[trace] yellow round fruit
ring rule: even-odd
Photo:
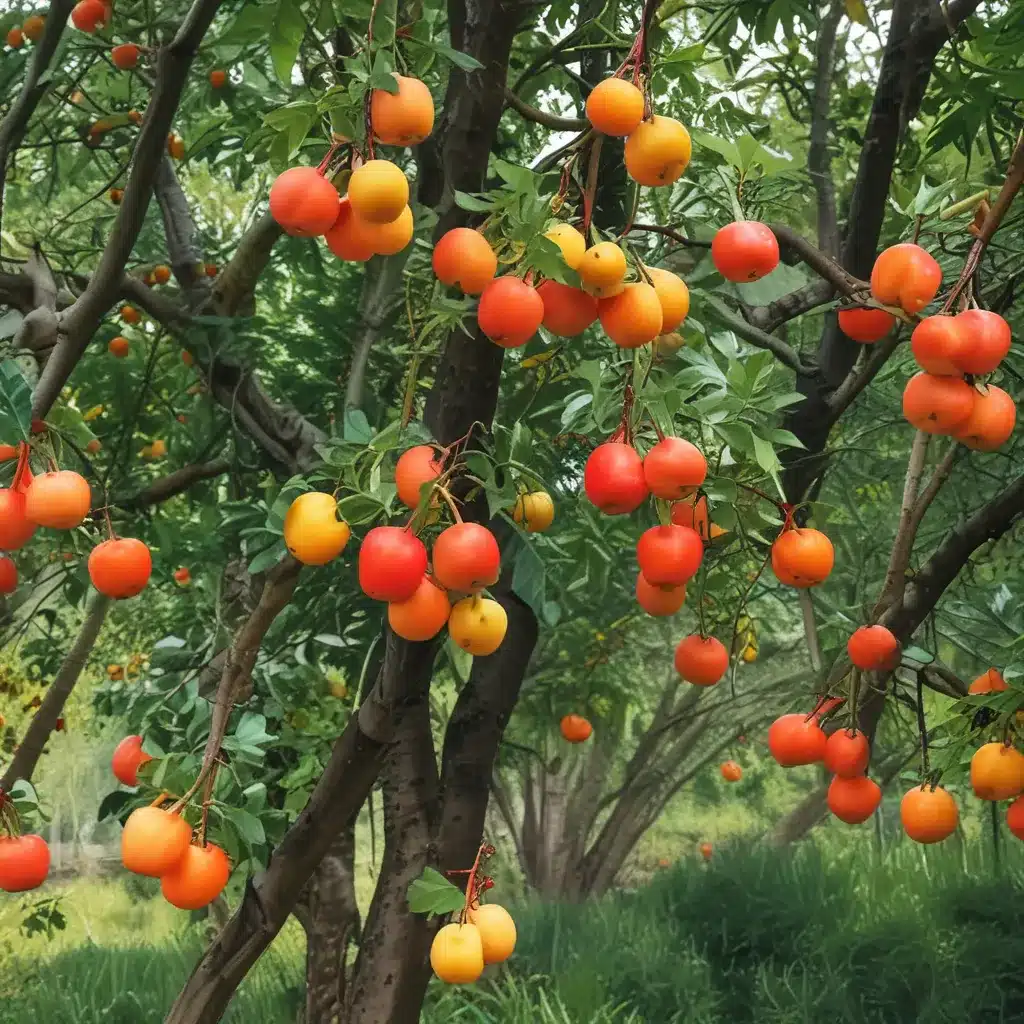
[[[648,274],[662,307],[663,317],[663,333],[674,332],[684,321],[690,309],[690,298],[687,286],[679,276],[663,268],[646,268]]]
[[[435,975],[448,984],[468,984],[478,980],[484,969],[483,947],[480,931],[474,923],[452,923],[442,927],[435,936],[430,948],[430,962]]]
[[[388,224],[397,220],[408,205],[409,195],[409,185],[405,175],[398,166],[388,160],[374,159],[362,165],[352,173],[348,187],[348,198],[355,215],[363,221],[374,224]]]
[[[651,121],[643,122],[630,134],[625,145],[625,161],[628,174],[641,185],[656,186],[670,185],[680,177],[689,163],[691,154],[691,141],[688,131],[678,120],[664,116],[654,116]]]
[[[351,532],[347,522],[337,519],[337,502],[332,495],[321,492],[310,492],[301,495],[293,501],[286,515],[283,529],[285,542],[289,551],[297,560],[307,565],[323,565],[337,556],[347,544]]]
[[[544,532],[549,528],[553,521],[555,511],[553,502],[549,494],[543,491],[534,491],[519,496],[513,510],[513,518],[518,523],[523,523],[527,532]]]
[[[568,267],[575,270],[579,267],[587,248],[585,238],[578,230],[568,223],[558,223],[545,232],[545,237],[554,242],[559,248]]]
[[[602,289],[621,285],[626,274],[627,268],[625,256],[621,248],[613,242],[600,242],[586,250],[577,267],[581,280],[589,292],[596,294],[592,289]],[[607,293],[602,293],[600,297],[607,297]]]
[[[470,910],[468,915],[469,921],[477,926],[482,942],[484,964],[505,962],[514,950],[517,936],[516,926],[512,917],[505,908],[496,904],[484,904]]]
[[[448,622],[449,635],[457,645],[475,656],[486,656],[494,653],[502,643],[507,629],[507,615],[503,607],[494,600],[475,595],[454,603]]]

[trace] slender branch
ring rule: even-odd
[[[790,227],[781,223],[771,223],[769,227],[775,235],[780,245],[791,250],[820,277],[828,282],[839,292],[851,298],[861,293],[866,294],[871,290],[869,283],[858,278],[844,269],[841,265]]]
[[[669,238],[686,247],[710,249],[711,243],[686,237],[671,227],[648,224],[633,223],[630,228],[630,232],[641,231],[657,233]]]
[[[742,338],[755,346],[770,351],[785,365],[799,374],[813,374],[813,369],[802,362],[798,353],[782,339],[768,334],[747,321],[710,294],[701,295],[702,306],[710,309],[715,317]]]
[[[823,663],[822,658],[820,640],[814,612],[813,600],[809,590],[799,590],[799,596],[806,640],[812,668],[816,676],[821,673]]]
[[[917,531],[930,505],[949,476],[959,453],[963,450],[958,441],[952,440],[942,458],[935,468],[928,482],[921,492],[912,513],[909,526],[912,536],[916,536]]]
[[[514,92],[506,86],[505,91],[505,100],[507,104],[518,112],[524,119],[556,131],[583,131],[589,129],[589,122],[584,119],[565,117],[544,112],[526,103]]]
[[[227,472],[230,467],[229,461],[225,458],[219,458],[203,463],[196,463],[178,469],[154,482],[143,490],[131,496],[114,502],[120,507],[140,509],[161,503],[188,490],[197,482],[215,478]]]
[[[900,330],[894,330],[884,339],[871,346],[870,352],[860,367],[854,366],[828,400],[828,405],[834,423],[875,377],[898,346],[902,340]]]
[[[819,248],[833,258],[838,258],[839,242],[835,185],[832,175],[832,162],[829,147],[831,89],[835,71],[838,27],[845,11],[843,0],[833,0],[819,23],[815,51],[815,77],[810,126],[810,142],[808,156],[808,169],[817,197],[817,231]]]

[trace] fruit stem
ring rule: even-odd
[[[477,899],[478,894],[477,877],[481,862],[489,847],[485,842],[480,844],[472,867],[468,873],[469,877],[467,883],[465,904],[460,916],[460,923],[464,923],[473,904]],[[453,873],[464,873],[462,872],[449,872]]]
[[[19,486],[21,479],[28,464],[29,450],[29,445],[24,441],[20,441],[18,447],[18,460],[14,476],[10,490],[17,490]]]
[[[433,489],[441,495],[451,511],[456,523],[461,525],[463,521],[453,498],[447,488],[441,485],[435,484]]]
[[[927,732],[923,704],[923,686],[922,671],[917,671],[916,676],[916,712],[921,746],[922,770],[922,784],[929,774],[930,770],[929,763]]]
[[[791,512],[795,507],[787,503],[774,498],[762,490],[754,486],[744,483],[740,481],[736,481],[736,485],[775,505],[779,512],[790,519],[792,518]]]
[[[596,134],[592,142],[589,155],[587,181],[586,188],[583,194],[584,216],[583,233],[585,237],[589,234],[597,188],[600,157],[604,138],[603,134]]]
[[[202,765],[195,781],[186,793],[181,797],[169,808],[169,812],[173,814],[180,814],[195,794],[198,791],[214,768],[216,761],[212,758],[209,762]]]
[[[214,762],[214,765],[207,778],[204,786],[201,818],[198,838],[200,847],[205,849],[209,809],[211,803],[217,768],[220,764],[219,760]]]
[[[165,801],[170,798],[170,794],[164,791],[154,800],[153,800],[149,806],[153,807],[157,807]]]

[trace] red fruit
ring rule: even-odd
[[[863,775],[850,778],[836,776],[829,786],[827,798],[829,808],[836,817],[849,824],[859,824],[867,820],[875,811],[881,801],[882,792],[877,783]]]
[[[138,769],[153,758],[142,750],[143,737],[139,735],[130,735],[121,740],[113,752],[111,765],[114,775],[122,784],[133,787],[138,785]]]
[[[771,754],[780,766],[787,767],[810,764],[823,760],[826,750],[827,738],[815,717],[808,718],[806,715],[794,713],[781,716],[773,722],[768,731],[768,743]]]
[[[18,581],[18,575],[15,563],[9,558],[5,556],[0,556],[0,594],[11,594],[16,590]]]
[[[346,196],[341,198],[336,218],[332,226],[324,235],[325,241],[332,253],[342,260],[357,262],[367,262],[374,254],[374,247],[360,229],[349,200]]]
[[[891,631],[880,625],[872,625],[859,627],[850,637],[847,644],[849,657],[856,667],[869,671],[882,669],[890,663],[894,655],[899,649],[898,641]]]
[[[885,305],[902,307],[907,313],[918,313],[932,301],[941,285],[942,275],[940,266],[928,252],[914,243],[901,243],[885,249],[877,258],[871,274],[871,291],[876,300]]]
[[[737,762],[730,760],[723,762],[720,766],[720,772],[723,778],[729,782],[738,782],[742,777],[742,768]]]
[[[686,584],[673,587],[660,587],[654,586],[646,580],[642,572],[638,572],[635,593],[638,602],[645,612],[652,616],[659,617],[669,616],[676,613],[682,606],[685,601],[686,593]]]
[[[1016,408],[1013,400],[1006,392],[994,385],[983,385],[975,388],[975,400],[970,415],[954,429],[952,436],[961,443],[974,450],[989,452],[997,450],[1009,439],[1013,432],[1016,420]]]
[[[358,559],[359,583],[364,592],[374,600],[393,602],[405,601],[414,594],[427,570],[427,552],[423,542],[409,531],[400,527],[382,526],[369,530],[361,546]]]
[[[167,873],[161,875],[161,890],[165,899],[175,907],[186,910],[198,910],[210,904],[225,888],[231,873],[230,863],[224,851],[212,843],[205,846],[190,845],[179,862]]]
[[[13,551],[23,546],[34,534],[36,526],[26,515],[26,495],[20,490],[0,489],[0,550]]]
[[[148,582],[152,569],[152,560],[149,548],[139,540],[131,538],[105,540],[92,550],[88,559],[87,568],[94,587],[105,596],[115,599],[129,598],[141,592]]]
[[[978,393],[959,376],[937,376],[921,372],[911,378],[906,385],[903,396],[903,412],[906,419],[918,429],[928,433],[939,434],[954,432],[969,419]]]
[[[862,732],[846,729],[832,733],[827,740],[824,755],[825,767],[836,776],[849,777],[861,776],[866,772],[870,757],[870,746],[866,736]]]
[[[1024,840],[1024,796],[1020,796],[1011,803],[1007,811],[1007,825],[1012,834],[1019,839]]]
[[[678,500],[691,496],[705,480],[707,469],[706,459],[697,447],[688,441],[677,437],[665,437],[652,447],[644,459],[643,466],[645,480],[652,494],[657,498],[668,500]]]
[[[723,277],[732,282],[752,282],[764,277],[777,267],[780,259],[778,242],[773,232],[763,223],[752,221],[737,221],[720,229],[713,238],[711,253],[714,264]]]
[[[584,490],[589,500],[599,509],[607,514],[627,514],[638,508],[649,495],[648,486],[645,479],[642,459],[632,446],[620,441],[612,441],[601,444],[591,453],[586,464],[584,476]]]
[[[493,281],[497,268],[497,257],[487,240],[479,231],[464,227],[457,227],[446,232],[434,247],[432,262],[434,273],[443,284],[458,288],[466,294],[479,295]]]
[[[772,544],[771,557],[773,571],[781,583],[798,588],[804,589],[818,585],[828,577],[834,565],[834,549],[827,536],[819,531],[809,528],[797,528],[784,531]]]
[[[936,315],[923,319],[915,328],[911,336],[911,349],[917,363],[925,372],[936,375],[957,375],[961,372],[958,366],[958,361],[965,346],[965,332],[959,317]]]
[[[637,544],[637,557],[641,573],[648,583],[657,587],[676,587],[687,583],[696,573],[702,561],[704,546],[697,532],[687,527],[672,524],[651,527],[642,534]]]
[[[433,577],[446,589],[459,592],[476,592],[497,582],[500,571],[501,553],[496,538],[486,527],[476,523],[464,522],[450,526],[440,534],[434,544],[432,552]]]
[[[683,639],[677,646],[674,658],[674,666],[683,679],[695,685],[708,686],[716,684],[724,675],[728,667],[729,657],[725,646],[714,637],[703,638],[697,633]]]
[[[867,308],[850,308],[838,310],[838,320],[840,329],[853,340],[865,344],[870,344],[882,339],[890,332],[896,321],[895,316],[881,309]]]
[[[74,28],[87,33],[93,33],[104,24],[107,16],[107,9],[102,0],[82,0],[72,9],[71,18]]]
[[[421,486],[437,479],[442,469],[436,449],[430,445],[420,445],[406,450],[399,458],[396,465],[395,476],[398,497],[408,508],[416,508],[419,504]]]
[[[571,743],[578,743],[586,741],[592,734],[593,730],[591,723],[584,717],[576,714],[570,714],[563,717],[560,723],[560,730],[564,738]]]
[[[0,889],[10,893],[28,891],[39,887],[46,879],[50,864],[50,853],[47,843],[39,835],[24,835],[16,837],[0,837]]]
[[[111,58],[114,65],[121,70],[130,70],[137,66],[140,52],[138,45],[131,43],[126,43],[114,47],[111,52]]]
[[[223,87],[227,82],[227,72],[221,69],[214,69],[209,74],[209,81],[212,88],[219,89]]]
[[[543,326],[554,335],[561,337],[572,337],[581,334],[598,318],[598,300],[582,290],[565,285],[553,280],[546,280],[537,287],[537,293],[541,298],[544,307]]]
[[[289,234],[302,237],[311,237],[324,234],[330,230],[338,218],[341,202],[336,188],[313,167],[293,167],[279,175],[271,188],[269,198],[270,212],[279,225]]]
[[[998,314],[991,311],[979,309],[969,309],[957,315],[954,319],[962,334],[963,342],[955,361],[955,368],[962,372],[977,375],[993,372],[1009,352],[1011,344],[1011,331],[1007,322]]]
[[[526,344],[534,335],[542,322],[544,314],[544,303],[535,289],[516,277],[506,276],[495,279],[485,287],[479,301],[477,316],[479,328],[489,339],[504,348],[516,348]]]
[[[35,477],[25,493],[25,514],[35,525],[55,529],[73,529],[82,523],[89,511],[91,504],[91,490],[85,478],[73,471],[65,471],[49,472]]]

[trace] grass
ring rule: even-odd
[[[881,855],[871,839],[847,835],[843,846],[806,844],[789,854],[741,845],[717,852],[710,866],[689,859],[659,873],[647,886],[583,906],[528,904],[515,909],[521,939],[510,967],[492,968],[483,983],[462,989],[432,986],[423,1024],[769,1024],[914,1024],[984,1024],[1024,1020],[1024,844],[1007,847],[1001,872],[993,868],[990,848],[977,842],[928,850],[896,842]],[[0,1023],[37,1021],[65,1024],[159,1024],[202,945],[202,934],[138,888],[130,890],[121,882],[81,880],[66,892],[67,930],[54,938],[8,939],[0,961]],[[302,996],[302,938],[297,928],[289,927],[247,980],[226,1019],[231,1024],[282,1024],[294,1021]],[[0,936],[15,937],[18,912],[8,901],[0,913]]]

